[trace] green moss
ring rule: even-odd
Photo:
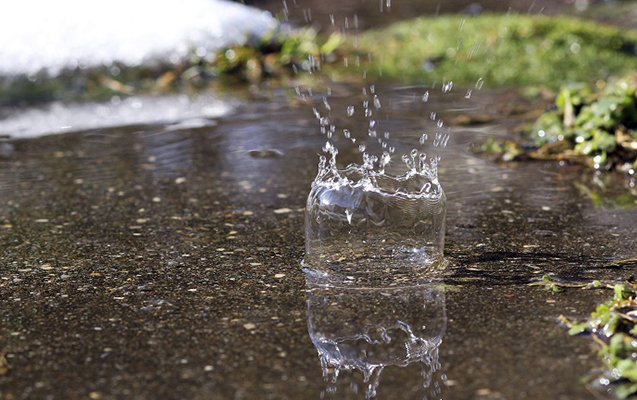
[[[398,23],[382,30],[363,33],[358,39],[358,52],[362,54],[371,53],[374,67],[380,66],[380,73],[386,79],[412,82],[451,81],[457,84],[472,85],[483,79],[491,86],[516,85],[543,85],[556,88],[565,83],[580,81],[591,82],[617,74],[624,74],[637,69],[637,32],[618,29],[572,18],[563,17],[486,15],[472,18],[456,16],[417,19]],[[369,68],[371,74],[378,68]]]

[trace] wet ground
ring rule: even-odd
[[[293,91],[262,88],[260,95],[225,102],[232,112],[179,114],[175,122],[166,111],[158,118],[119,119],[141,125],[99,124],[99,128],[28,139],[0,139],[0,360],[0,399],[158,399],[362,399],[369,390],[360,371],[341,372],[335,384],[324,380],[317,348],[326,344],[320,340],[346,334],[370,334],[369,327],[384,328],[401,321],[426,333],[411,343],[394,332],[392,346],[357,345],[342,359],[366,367],[383,364],[376,389],[378,399],[582,399],[605,398],[582,382],[601,365],[588,339],[570,337],[556,319],[561,314],[580,319],[612,295],[606,292],[572,289],[556,295],[529,284],[550,273],[561,279],[621,281],[635,274],[630,266],[618,267],[614,261],[636,257],[637,217],[629,180],[583,171],[578,167],[548,163],[498,164],[471,153],[471,145],[492,136],[507,136],[548,104],[542,100],[529,101],[514,92],[483,90],[467,100],[461,87],[444,96],[437,90],[426,104],[420,101],[426,87],[378,86],[383,105],[382,127],[398,134],[393,140],[399,150],[408,150],[423,131],[431,128],[430,112],[436,112],[451,128],[451,139],[442,156],[440,179],[447,194],[447,269],[432,276],[430,285],[398,290],[327,290],[308,286],[301,267],[305,202],[325,138],[311,109],[322,105],[320,94],[300,101]],[[343,1],[324,7],[314,1],[314,21],[358,13],[362,27],[386,23],[377,18],[378,1],[363,5]],[[342,110],[361,98],[361,86],[334,85],[330,103],[333,110]],[[399,18],[437,11],[424,1],[406,8],[395,0],[391,13]],[[520,11],[547,6],[546,12],[564,12],[562,3],[522,1],[510,5]],[[19,131],[43,133],[27,123],[39,113],[10,120]],[[359,116],[335,119],[340,127],[363,127],[368,121]],[[291,20],[303,21],[303,3],[288,2]],[[343,163],[359,160],[360,155],[352,145],[338,154]],[[445,2],[439,12],[458,12],[472,2]],[[195,104],[217,104],[219,94],[203,94]],[[465,126],[468,114],[485,123]],[[69,116],[83,111],[72,109],[50,114]],[[280,10],[279,2],[261,6]],[[486,4],[492,11],[504,3]]]
[[[433,96],[428,103],[404,99],[420,98],[423,87],[399,88],[379,87],[386,109],[385,128],[420,134],[414,130],[435,109],[449,122],[459,115],[489,115],[496,120],[480,127],[453,127],[449,146],[444,150],[441,177],[448,199],[446,270],[432,277],[432,285],[402,292],[325,292],[307,287],[300,263],[303,256],[303,209],[324,140],[309,104],[296,101],[292,93],[266,90],[265,100],[250,100],[227,117],[206,119],[191,127],[160,124],[98,129],[37,138],[2,142],[0,157],[0,299],[0,351],[7,363],[0,371],[0,397],[4,399],[41,398],[102,398],[281,399],[362,398],[366,389],[360,372],[342,372],[335,384],[325,382],[314,342],[318,332],[328,337],[352,321],[373,325],[403,319],[431,325],[427,356],[417,360],[400,358],[381,373],[377,393],[379,399],[421,399],[428,395],[448,399],[583,399],[595,397],[580,380],[600,365],[587,339],[569,337],[556,320],[561,313],[581,318],[611,294],[573,289],[556,295],[526,284],[550,272],[565,280],[624,279],[634,271],[611,266],[613,261],[636,256],[637,215],[628,208],[596,207],[574,183],[593,180],[577,168],[547,163],[499,165],[471,154],[469,144],[487,136],[506,135],[520,117],[507,116],[501,104],[516,104],[517,114],[539,106],[507,92],[482,92],[467,101],[463,92]],[[331,99],[333,109],[344,109],[359,88],[338,87]],[[359,157],[354,149],[342,153],[343,160]]]

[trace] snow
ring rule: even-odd
[[[194,50],[200,55],[210,54],[227,45],[244,43],[249,35],[260,36],[276,27],[276,21],[269,13],[225,0],[182,0],[175,2],[148,0],[111,0],[98,2],[83,0],[20,0],[5,3],[0,14],[0,75],[8,76],[25,74],[30,75],[43,71],[54,76],[66,68],[108,66],[117,61],[131,67],[159,60],[178,61]]]

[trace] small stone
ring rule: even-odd
[[[159,197],[155,197],[151,200],[156,203],[157,203],[161,202],[161,198]]]
[[[254,212],[250,211],[247,211],[243,212],[243,215],[246,216],[250,216],[254,215]]]
[[[288,195],[283,193],[279,193],[278,195],[277,193],[277,198],[284,199],[288,197]]]
[[[551,207],[547,206],[543,206],[540,208],[544,211],[550,211],[551,209]]]
[[[278,209],[274,210],[274,213],[277,214],[283,214],[292,212],[293,210],[289,208],[280,208],[282,209]]]
[[[50,221],[47,219],[36,219],[35,222],[38,223],[47,223]]]
[[[204,367],[204,371],[208,372],[213,371],[214,367],[211,365],[207,365]]]
[[[282,278],[286,275],[282,273],[277,273],[279,274],[275,274],[274,277],[278,279],[278,278]]]
[[[176,179],[175,180],[175,184],[181,184],[185,183],[187,179],[184,177],[180,177]]]
[[[49,264],[43,264],[43,265],[39,267],[43,270],[51,270],[54,268]]]
[[[248,330],[252,330],[256,328],[256,325],[252,323],[247,323],[243,325],[244,328]]]

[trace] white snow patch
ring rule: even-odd
[[[115,62],[131,66],[162,60],[178,61],[194,49],[200,55],[210,54],[227,45],[244,43],[248,35],[260,36],[277,26],[276,20],[267,12],[223,0],[182,0],[175,2],[148,0],[111,0],[98,2],[83,0],[18,0],[4,3],[0,15],[0,75],[30,75],[43,71],[53,76],[66,68],[108,66]]]

